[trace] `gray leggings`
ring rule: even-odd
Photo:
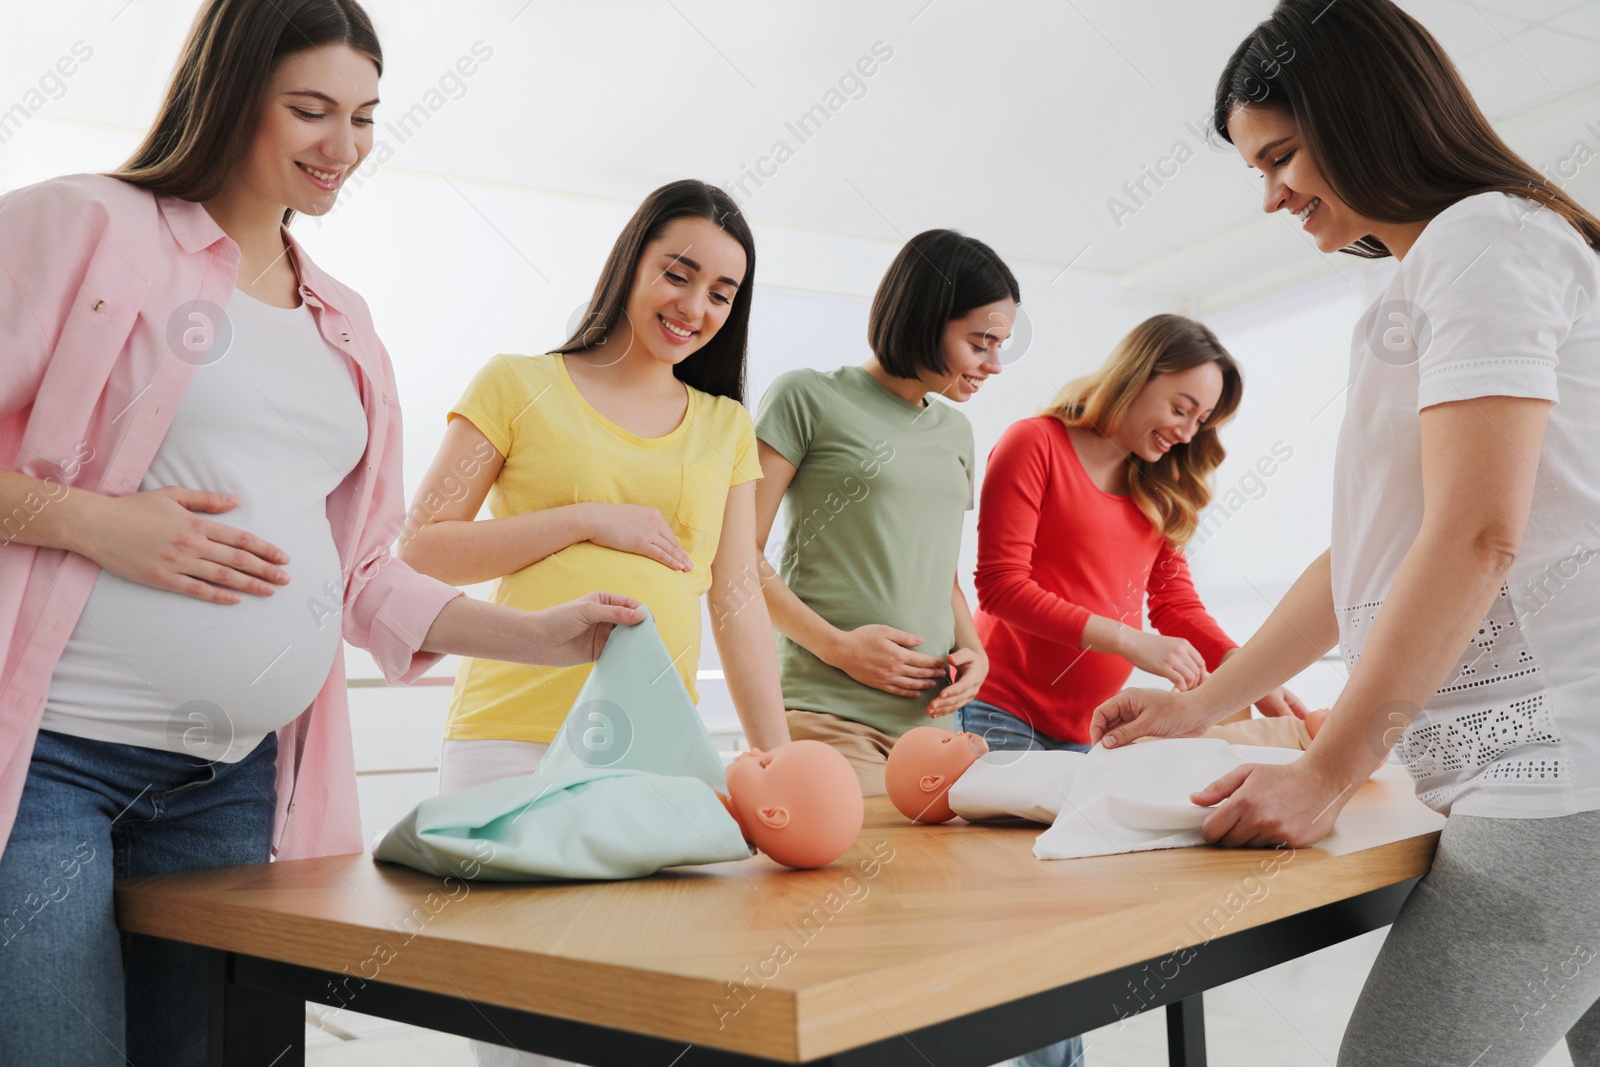
[[[1372,969],[1343,1039],[1338,1067],[1535,1067],[1564,1035],[1575,1067],[1600,1067],[1600,811],[1546,819],[1494,819],[1453,814],[1447,820],[1433,866],[1406,901]]]

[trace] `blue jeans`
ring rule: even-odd
[[[1091,745],[1057,739],[1042,733],[1018,716],[980,700],[973,700],[956,711],[955,730],[973,733],[983,737],[992,751],[1087,751]],[[1081,1036],[1074,1036],[1012,1060],[1017,1067],[1082,1067],[1084,1062]]]
[[[40,731],[34,748],[14,827],[0,862],[0,1030],[5,1063],[48,1065],[139,1067],[204,1065],[206,1058],[208,957],[205,948],[117,931],[113,913],[112,878],[264,862],[269,858],[276,799],[276,734],[272,734],[236,764],[204,762],[190,755]]]
[[[975,698],[956,712],[955,728],[960,731],[970,732],[983,737],[993,751],[1021,751],[1034,750],[1087,752],[1091,745],[1058,739],[1042,733],[1021,717]]]

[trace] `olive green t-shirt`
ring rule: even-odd
[[[798,370],[781,375],[763,396],[756,419],[756,435],[798,468],[785,495],[778,570],[794,594],[832,625],[845,631],[867,624],[885,624],[923,637],[918,651],[941,658],[954,649],[954,618],[951,605],[964,513],[973,506],[974,446],[970,422],[950,404],[932,398],[919,408],[895,395],[862,368],[851,366],[832,371]],[[918,725],[940,725],[925,712],[937,689],[915,697],[896,696],[858,682],[780,634],[777,648],[787,708],[824,712],[865,723],[896,736]]]

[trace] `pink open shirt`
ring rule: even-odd
[[[0,196],[0,463],[10,470],[112,496],[136,493],[198,367],[167,339],[197,299],[226,309],[235,290],[240,250],[199,204],[153,194],[104,175],[77,175],[47,181]],[[390,683],[409,684],[441,656],[417,651],[437,614],[460,590],[417,573],[388,553],[403,524],[401,424],[391,363],[360,296],[321,272],[291,239],[302,294],[324,338],[355,362],[368,426],[368,449],[357,467],[327,499],[327,513],[343,570],[342,637],[371,653]],[[0,524],[0,649],[0,851],[13,826],[53,669],[79,617],[101,568],[83,555],[8,540],[49,498],[39,497]],[[342,647],[314,703],[278,733],[278,809],[272,851],[283,859],[362,851]]]

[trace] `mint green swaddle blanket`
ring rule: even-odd
[[[458,793],[426,799],[382,837],[374,849],[375,860],[399,863],[437,876],[499,881],[608,880],[644,877],[664,867],[745,859],[754,854],[715,792],[726,790],[724,768],[649,614],[637,625],[615,628],[563,725],[533,775],[498,780]]]

